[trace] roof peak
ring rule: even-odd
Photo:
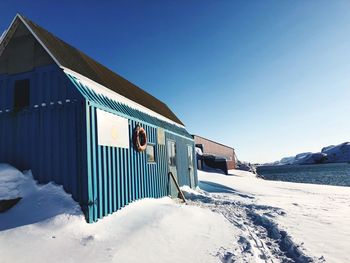
[[[63,69],[66,68],[83,76],[109,89],[114,92],[131,100],[157,113],[182,126],[184,125],[177,116],[171,111],[167,105],[153,96],[106,67],[100,63],[91,58],[87,55],[49,32],[21,14],[17,13],[9,28],[9,30],[18,18],[28,29],[51,57],[57,65]],[[1,54],[1,47],[0,45],[0,56]]]

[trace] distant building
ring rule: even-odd
[[[227,171],[231,169],[235,169],[237,164],[237,160],[234,148],[222,144],[203,137],[197,135],[193,135],[194,140],[197,148],[201,149],[202,155],[198,163],[198,168],[202,170],[204,165],[214,168],[218,168],[222,170],[227,174]]]

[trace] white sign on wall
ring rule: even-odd
[[[129,148],[129,130],[128,119],[119,116],[97,109],[97,123],[98,141],[98,145],[110,146],[124,148]]]
[[[158,128],[157,131],[157,140],[158,144],[166,145],[165,144],[165,134],[164,129],[160,128]]]

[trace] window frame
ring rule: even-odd
[[[168,139],[167,142],[167,159],[168,165],[172,167],[176,167],[177,169],[177,158],[176,141],[174,140]],[[171,159],[169,153],[169,145],[170,143],[174,145],[174,156],[173,160],[175,161],[173,165],[170,161],[171,161]]]
[[[156,164],[157,162],[156,144],[152,143],[147,143],[146,149],[145,153],[146,151],[146,158],[147,164]],[[148,156],[148,150],[147,152],[148,147],[153,147],[153,159],[154,159],[153,161],[149,161]]]
[[[16,112],[20,111],[30,106],[30,81],[29,77],[24,79],[18,79],[14,81],[13,90],[13,110]],[[25,97],[21,97],[21,93],[24,91],[25,93]]]
[[[194,153],[193,155],[194,147],[192,145],[188,144],[187,145],[187,154],[188,164],[190,167],[194,167]],[[190,157],[189,154],[190,152],[191,154],[191,159],[188,157]],[[191,148],[191,151],[188,150]]]

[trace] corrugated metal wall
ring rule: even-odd
[[[0,76],[0,161],[8,163],[22,170],[31,169],[35,178],[42,183],[53,181],[64,186],[65,190],[73,195],[76,200],[82,202],[83,185],[81,181],[85,159],[82,153],[84,146],[82,139],[84,135],[83,122],[83,99],[56,66],[41,67],[34,71],[21,74]],[[25,108],[18,112],[13,111],[13,104],[14,84],[15,80],[25,79],[30,78],[30,106]]]
[[[31,169],[36,179],[43,183],[51,181],[62,184],[67,192],[72,193],[74,199],[80,202],[89,222],[95,221],[138,199],[148,197],[158,198],[169,194],[169,183],[166,145],[159,144],[157,140],[157,127],[165,128],[165,137],[175,140],[177,145],[177,151],[178,178],[180,185],[189,184],[187,150],[187,145],[194,143],[187,131],[183,128],[158,119],[103,96],[97,94],[92,90],[78,83],[74,79],[64,74],[56,65],[36,68],[34,71],[10,76],[6,75],[0,76],[0,162],[7,162],[21,169]],[[138,122],[144,127],[148,135],[148,143],[155,145],[156,163],[147,163],[146,152],[139,153],[135,150],[130,140],[130,149],[102,146],[97,144],[97,129],[96,108],[116,114],[129,120],[129,136],[131,141],[133,130]],[[30,78],[30,106],[16,113],[13,108],[14,81],[26,78]],[[196,186],[197,177],[195,173]]]
[[[33,71],[12,75],[0,75],[0,112],[10,111],[13,109],[14,93],[14,84],[16,80],[26,79],[30,79],[30,107],[49,106],[50,104],[63,103],[67,100],[77,99],[82,100],[84,99],[69,80],[56,65],[46,66],[37,68]]]
[[[166,145],[159,144],[157,140],[157,127],[141,121],[129,118],[129,131],[130,145],[129,149],[120,148],[98,145],[97,136],[97,115],[95,106],[87,106],[87,121],[90,128],[88,132],[88,140],[91,144],[88,148],[88,157],[89,193],[89,201],[88,220],[92,222],[115,211],[136,200],[147,197],[156,198],[169,195],[169,184]],[[193,141],[184,138],[171,133],[165,133],[169,136],[177,141],[179,174],[178,175],[180,185],[189,184],[188,175],[187,145],[192,144],[193,146]],[[148,143],[155,145],[156,152],[155,153],[156,159],[154,163],[148,163],[147,160],[146,152],[138,152],[134,147],[132,141],[133,133],[134,129],[138,123],[145,128],[148,138]],[[121,114],[110,109],[102,109],[118,115]]]
[[[81,141],[82,133],[82,126],[79,125],[81,118],[81,103],[73,102],[53,106],[33,108],[15,114],[11,112],[4,113],[0,113],[0,162],[8,163],[21,170],[32,170],[33,174],[38,181],[42,183],[53,181],[64,186],[65,190],[73,195],[76,200],[81,201],[81,187],[78,181],[78,175],[81,175],[81,169],[83,162],[81,153],[82,149]]]
[[[169,195],[169,190],[168,165],[167,158],[166,145],[158,144],[156,140],[157,128],[160,127],[166,131],[166,137],[176,140],[178,152],[177,156],[178,176],[180,185],[189,184],[187,149],[187,145],[193,145],[193,151],[194,151],[194,142],[190,134],[183,128],[158,119],[128,106],[103,95],[98,94],[91,88],[83,84],[77,79],[67,73],[72,82],[86,99],[87,146],[87,159],[89,164],[87,168],[88,180],[88,204],[87,217],[90,223],[117,210],[135,200],[146,197],[159,197]],[[99,146],[97,140],[97,121],[96,108],[109,112],[128,119],[129,121],[129,128],[130,148],[126,149],[104,146]],[[135,150],[132,143],[132,133],[136,123],[140,123],[147,131],[149,143],[155,144],[156,148],[156,163],[148,164],[146,160],[146,153],[140,153]],[[196,167],[194,167],[195,184],[198,185]],[[192,157],[196,158],[194,152]]]

